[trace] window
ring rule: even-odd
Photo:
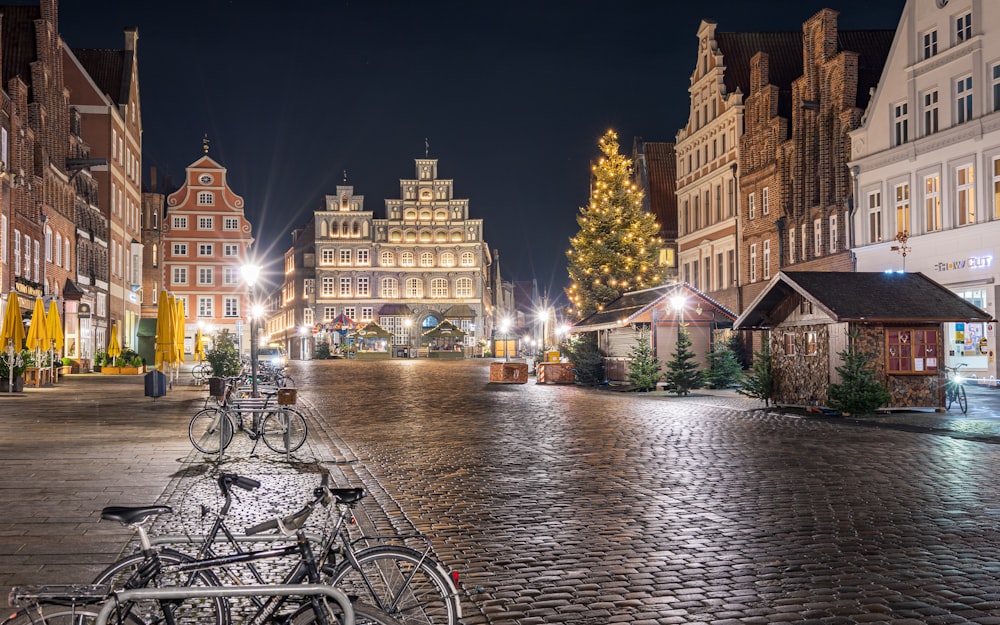
[[[881,206],[881,191],[876,191],[868,193],[869,243],[875,243],[883,240]]]
[[[314,313],[313,309],[308,307],[303,309],[303,323],[308,326],[312,326],[315,324]]]
[[[938,35],[936,29],[923,34],[923,59],[927,59],[937,54],[938,50]]]
[[[783,338],[784,356],[792,356],[796,355],[795,342],[796,335],[793,333],[784,333]]]
[[[908,235],[910,231],[910,208],[909,187],[909,183],[903,183],[895,186],[896,234],[905,233]]]
[[[380,266],[394,266],[395,262],[395,258],[393,252],[389,251],[383,251],[380,255]]]
[[[351,249],[341,249],[339,253],[339,265],[344,266],[351,266],[351,259],[352,258]]]
[[[764,186],[761,192],[761,211],[763,215],[769,215],[769,187]]]
[[[172,218],[172,229],[181,229],[183,230],[188,228],[187,216],[176,216]]]
[[[829,237],[830,243],[828,252],[832,254],[837,252],[839,248],[839,238],[838,219],[836,214],[829,217]]]
[[[213,256],[214,252],[214,248],[213,244],[203,243],[198,245],[198,256]]]
[[[456,297],[463,298],[473,297],[473,282],[471,278],[459,278],[456,282]]]
[[[736,269],[735,250],[730,250],[727,252],[728,260],[728,269],[731,283],[734,287],[737,283],[737,274]]]
[[[340,281],[339,296],[351,296],[352,279],[349,277],[340,277]]]
[[[214,285],[214,269],[210,267],[198,267],[198,285]]]
[[[239,267],[223,267],[223,284],[227,286],[238,285],[241,281],[241,273]]]
[[[401,266],[408,267],[414,266],[414,253],[407,251],[401,253]]]
[[[817,355],[819,351],[818,348],[817,333],[814,331],[804,333],[805,343],[805,355]]]
[[[456,263],[455,262],[455,257],[454,253],[450,252],[443,252],[441,255],[441,266],[446,267],[454,267]]]
[[[885,329],[887,359],[887,372],[891,374],[922,374],[933,373],[938,370],[938,329],[910,328],[896,328],[890,327]]]
[[[431,298],[444,298],[448,297],[448,283],[447,279],[441,278],[436,278],[431,280]]]
[[[223,227],[224,230],[234,231],[239,229],[239,218],[233,217],[225,217]]]
[[[51,228],[47,227],[46,226],[44,234],[44,249],[45,259],[47,263],[53,263],[53,232]]]
[[[815,257],[821,256],[822,252],[822,222],[820,219],[816,219],[813,224],[814,228],[813,235],[814,233],[814,248],[813,252]]]
[[[173,256],[187,256],[187,244],[183,243],[174,243],[173,246]]]
[[[805,224],[803,224],[800,229],[801,235],[800,237],[801,241],[801,260],[804,261],[808,259],[807,252],[807,244],[808,238]]]
[[[200,296],[198,299],[198,317],[208,317],[210,318],[214,316],[213,309],[213,298],[209,296]]]
[[[226,243],[228,244],[224,244],[224,257],[237,257],[239,254],[239,244],[230,244]]]
[[[373,307],[361,307],[361,320],[369,321],[373,318],[373,314],[374,310]]]
[[[408,278],[405,284],[407,297],[423,297],[423,284],[421,280],[416,278]]]
[[[237,318],[240,316],[239,311],[239,297],[225,296],[223,299],[223,316],[227,318]]]
[[[938,132],[939,126],[938,91],[934,90],[923,94],[924,114],[924,125],[923,132],[925,136]]]
[[[370,292],[369,287],[370,283],[368,277],[358,277],[356,283],[356,295],[359,296],[366,297],[370,296]]]
[[[21,238],[20,231],[15,228],[14,231],[14,263],[15,275],[20,276],[21,272]]]
[[[724,254],[721,252],[716,255],[716,280],[718,289],[723,289],[726,285],[724,278],[725,265]]]
[[[789,252],[789,256],[788,261],[790,265],[796,262],[796,230],[794,227],[789,229],[789,243],[788,248]]]
[[[380,296],[384,298],[396,298],[399,296],[398,291],[398,281],[394,278],[382,278],[380,285]]]
[[[955,86],[956,118],[956,123],[960,124],[972,120],[972,114],[973,95],[972,90],[972,76],[967,76],[957,80]]]
[[[321,285],[321,295],[326,297],[330,297],[334,296],[335,292],[335,278],[327,276],[322,278]]]
[[[764,240],[763,243],[763,248],[762,250],[763,256],[762,260],[763,264],[763,279],[770,279],[770,240]]]
[[[335,251],[330,248],[324,248],[321,252],[321,265],[334,265],[334,257]]]
[[[368,266],[370,263],[370,251],[367,249],[357,249],[357,264],[363,266]]]
[[[197,198],[197,204],[201,206],[207,206],[214,205],[214,194],[211,192],[199,192]]]
[[[908,141],[908,105],[906,101],[893,105],[894,129],[894,145],[902,145]]]
[[[214,218],[210,216],[198,216],[198,230],[210,230],[214,229]]]
[[[956,18],[956,43],[967,41],[972,38],[972,17],[970,12]]]
[[[353,320],[354,319],[356,314],[356,310],[355,307],[345,307],[344,310],[344,315],[349,318]]]
[[[187,268],[183,267],[173,267],[172,283],[175,285],[187,285]]]
[[[7,264],[8,260],[8,219],[6,215],[0,213],[0,264]]]
[[[1000,64],[992,66],[992,93],[993,103],[992,110],[995,112],[1000,110]]]
[[[942,221],[940,197],[940,180],[938,174],[924,177],[924,199],[926,227],[926,232],[931,232],[941,230],[942,226]]]
[[[957,200],[956,207],[958,212],[957,217],[957,222],[959,226],[972,224],[976,222],[974,191],[974,169],[973,165],[970,164],[959,167],[956,171],[956,180]]]
[[[434,267],[434,257],[433,253],[429,252],[424,252],[420,254],[420,267]]]
[[[994,157],[993,161],[993,219],[1000,219],[1000,157]]]
[[[755,192],[748,193],[748,219],[754,219],[756,215],[756,211]]]
[[[332,306],[326,306],[323,310],[323,320],[326,322],[332,321],[336,316],[336,308]]]
[[[757,281],[757,244],[750,244],[749,269],[749,281],[752,283]]]

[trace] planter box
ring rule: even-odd
[[[103,366],[100,371],[102,375],[135,375],[145,373],[145,367],[133,367],[129,366],[123,367],[119,367]]]
[[[24,380],[23,376],[14,377],[14,385],[13,392],[23,392]],[[0,392],[12,392],[9,385],[10,379],[5,375],[0,381]]]
[[[65,365],[55,368],[57,369],[57,373],[60,377],[63,376],[68,375],[73,372],[73,366],[69,365]]]

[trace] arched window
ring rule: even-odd
[[[456,282],[456,297],[465,298],[473,296],[473,282],[471,278],[459,278]]]
[[[461,256],[461,265],[464,267],[475,267],[475,255],[471,252],[463,252]]]
[[[408,251],[404,251],[401,255],[401,266],[408,267],[414,266],[414,254]]]
[[[435,278],[431,280],[431,298],[448,298],[448,281],[444,278]]]
[[[56,233],[56,239],[54,248],[55,260],[55,264],[58,266],[62,266],[63,250],[61,233]]]
[[[382,251],[380,255],[380,266],[395,266],[395,260],[394,253],[390,251]]]
[[[434,267],[434,257],[433,253],[429,252],[423,252],[420,256],[420,267]]]
[[[441,260],[440,264],[444,267],[455,267],[455,254],[451,252],[443,252],[441,255]]]
[[[53,242],[52,243],[53,232],[50,227],[46,226],[44,234],[44,247],[45,261],[49,263],[53,262],[53,252],[52,248]]]
[[[440,322],[435,315],[429,315],[422,321],[421,326],[423,330],[429,330],[435,328]]]
[[[412,298],[419,297],[423,297],[423,281],[417,278],[408,278],[405,283],[406,287],[406,297]]]

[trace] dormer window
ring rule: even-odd
[[[199,206],[209,206],[214,205],[214,194],[211,192],[199,192],[198,197],[198,202],[197,202]]]

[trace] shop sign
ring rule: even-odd
[[[949,262],[940,262],[932,266],[937,272],[942,272],[965,269],[974,269],[987,268],[991,267],[993,257],[990,255],[984,255],[982,256],[971,256],[967,258]]]

